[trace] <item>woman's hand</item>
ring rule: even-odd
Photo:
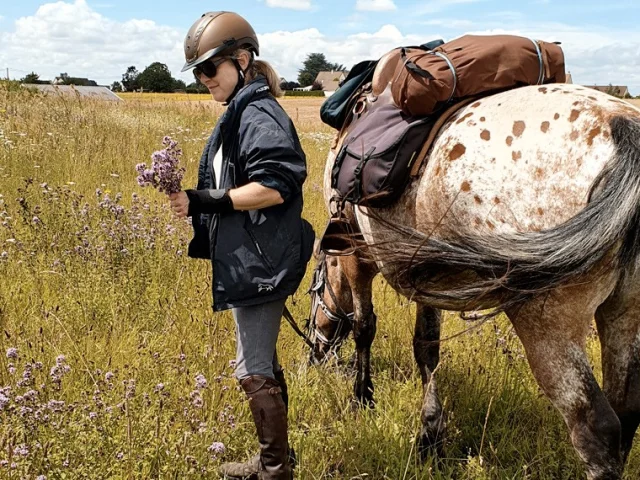
[[[189,209],[189,199],[187,195],[183,190],[177,193],[173,193],[169,195],[171,208],[175,215],[179,218],[183,218],[187,216]]]

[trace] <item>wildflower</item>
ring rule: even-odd
[[[154,152],[151,157],[152,163],[149,169],[144,162],[135,166],[138,173],[137,181],[140,186],[152,186],[160,191],[168,194],[181,191],[181,182],[185,172],[185,168],[179,167],[179,159],[182,154],[182,150],[177,147],[177,142],[166,135],[163,140],[164,149]]]
[[[47,407],[50,411],[58,413],[62,412],[65,406],[65,402],[63,401],[51,400],[47,403]]]
[[[10,403],[10,398],[5,395],[4,393],[0,393],[0,411],[4,410],[6,406]]]
[[[207,381],[203,374],[198,374],[195,378],[196,383],[196,387],[199,391],[207,387]]]
[[[29,455],[29,450],[26,444],[22,444],[14,448],[13,453],[14,455],[23,456],[25,457]]]
[[[110,382],[115,376],[116,375],[112,372],[110,371],[105,374],[105,381]]]
[[[182,352],[179,356],[179,360],[183,362],[186,360],[186,355],[183,353]]]
[[[135,395],[136,387],[136,383],[134,379],[130,379],[127,383],[127,381],[123,381],[123,385],[125,385],[125,398],[130,399],[134,397]]]
[[[226,449],[224,444],[221,442],[213,442],[208,448],[207,450],[214,456],[222,454],[224,454]]]
[[[204,403],[199,391],[195,390],[190,393],[192,405],[197,408],[202,408],[204,404]]]
[[[42,223],[40,219],[38,218],[40,217],[34,216],[32,220],[32,221],[34,224],[38,224]]]
[[[165,385],[162,383],[158,383],[154,388],[154,392],[157,393],[162,392],[160,391],[164,390]]]
[[[9,464],[10,463],[6,460],[0,460],[0,466],[3,467],[7,467]]]
[[[96,420],[98,418],[98,414],[95,412],[90,412],[89,414],[89,418],[92,420]]]
[[[13,347],[9,347],[6,352],[6,356],[8,359],[12,359],[14,360],[18,358],[18,349]]]
[[[44,475],[38,475],[40,476],[36,477],[36,480],[47,480],[47,477]]]
[[[8,252],[4,251],[0,254],[0,258],[5,259],[9,258],[8,257]]]
[[[230,360],[229,362],[229,366],[230,368],[235,370],[237,363],[237,361],[235,360]]]
[[[121,460],[125,457],[124,456],[123,452],[119,452],[116,454],[116,458],[119,460]]]

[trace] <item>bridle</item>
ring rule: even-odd
[[[327,279],[327,270],[326,255],[320,252],[319,262],[315,269],[313,274],[311,287],[308,292],[311,297],[311,312],[307,326],[308,336],[312,343],[316,341],[328,347],[330,353],[337,356],[337,352],[342,344],[344,342],[353,326],[354,312],[346,313],[340,306],[334,291]],[[326,317],[332,322],[336,324],[336,333],[333,339],[328,339],[318,328],[316,321],[316,315],[319,307]],[[322,297],[326,288],[333,302],[338,311],[331,310]]]

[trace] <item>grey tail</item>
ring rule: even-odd
[[[548,230],[496,236],[463,236],[438,240],[411,229],[386,222],[396,239],[399,232],[403,242],[385,243],[371,247],[375,255],[383,254],[387,264],[391,265],[400,285],[422,296],[445,302],[449,301],[462,302],[474,308],[485,297],[500,298],[496,312],[510,308],[537,295],[568,283],[596,267],[615,270],[617,275],[623,276],[633,272],[640,252],[640,119],[618,116],[609,120],[615,149],[613,156],[591,187],[587,206],[567,222]],[[463,285],[443,289],[448,276],[471,270],[478,274]]]

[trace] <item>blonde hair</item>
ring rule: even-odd
[[[254,79],[259,75],[265,76],[271,94],[275,97],[281,97],[283,93],[280,87],[280,78],[276,71],[268,62],[261,60],[255,60],[253,57],[253,53],[245,49],[239,49],[234,52],[233,56],[237,57],[239,53],[243,52],[247,53],[252,60],[247,72],[246,73],[246,80],[250,81]]]

